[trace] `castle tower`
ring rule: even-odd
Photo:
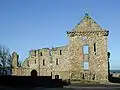
[[[71,77],[72,79],[77,78],[79,78],[85,80],[90,80],[102,82],[107,82],[108,80],[108,64],[107,59],[108,61],[107,52],[108,52],[107,39],[109,33],[108,31],[103,29],[87,14],[86,13],[84,17],[81,21],[72,31],[68,32],[67,33],[69,37],[69,56],[70,66]]]

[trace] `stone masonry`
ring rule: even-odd
[[[84,17],[78,25],[71,31],[67,31],[67,34],[69,38],[69,44],[65,46],[53,48],[44,48],[36,50],[31,50],[30,49],[28,58],[25,59],[21,66],[18,66],[18,61],[19,55],[15,52],[13,52],[12,57],[13,61],[12,65],[13,63],[12,75],[23,76],[30,76],[32,70],[36,70],[38,76],[52,76],[52,78],[58,77],[64,79],[71,79],[71,80],[75,79],[93,81],[97,81],[103,83],[107,82],[108,80],[108,58],[107,54],[108,52],[107,39],[109,32],[109,31],[103,29],[86,13]],[[85,62],[87,66],[85,68]]]

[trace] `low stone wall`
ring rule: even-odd
[[[112,77],[119,77],[120,79],[120,73],[112,73]]]

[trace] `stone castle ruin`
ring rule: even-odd
[[[69,79],[73,80],[75,79],[92,81],[105,82],[109,81],[108,80],[108,55],[107,57],[108,49],[107,43],[109,31],[103,29],[86,13],[84,17],[76,27],[71,31],[67,31],[67,34],[69,38],[69,44],[65,46],[53,48],[44,48],[36,50],[31,50],[30,49],[28,58],[25,59],[21,66],[18,66],[18,59],[19,55],[15,52],[13,52],[12,57],[13,61],[12,63],[13,67],[12,71],[12,75],[23,76],[30,76],[32,71],[34,70],[35,71],[36,70],[38,76],[52,76],[52,78]]]

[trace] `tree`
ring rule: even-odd
[[[12,68],[12,60],[11,56],[9,52],[9,49],[1,45],[0,46],[0,58],[1,72],[3,74],[7,74],[8,70],[10,70],[11,72]]]

